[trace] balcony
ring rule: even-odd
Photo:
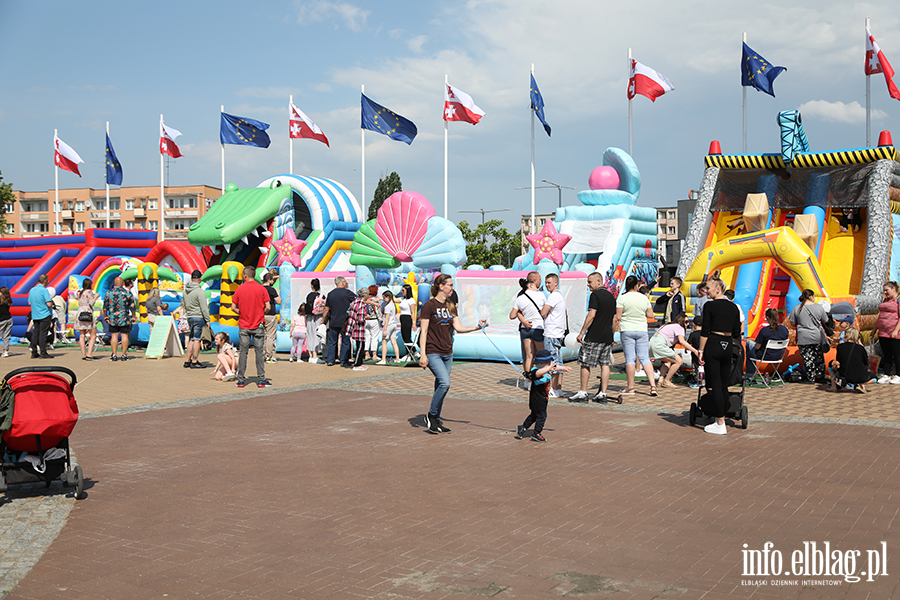
[[[198,216],[198,209],[165,209],[165,217],[194,217]]]
[[[106,211],[92,211],[90,214],[90,218],[94,220],[98,220],[102,219],[105,220],[107,215]],[[108,213],[110,219],[120,219],[120,211],[112,211]]]
[[[168,240],[174,240],[172,241],[181,240],[186,241],[188,238],[188,230],[169,230],[167,229],[165,233],[165,239]]]
[[[142,208],[134,208],[133,213],[135,218],[146,218],[146,209]]]
[[[63,210],[59,212],[59,214],[60,218],[66,220],[70,220],[74,219],[74,214],[72,210]]]
[[[40,213],[36,212],[23,212],[20,217],[20,221],[48,221],[48,213],[44,212]]]

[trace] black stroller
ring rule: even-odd
[[[735,343],[733,347],[731,370],[728,386],[730,388],[740,386],[740,391],[733,392],[729,389],[725,417],[736,420],[740,419],[742,429],[748,429],[748,410],[744,403],[745,388],[744,371],[745,354],[743,344]],[[698,417],[709,416],[712,412],[712,399],[710,393],[703,394],[705,384],[698,387],[698,397],[697,402],[692,403],[690,407],[689,420],[691,426],[695,425]]]
[[[74,487],[76,500],[82,496],[84,484],[81,466],[72,467],[68,439],[78,419],[79,414],[73,391],[76,381],[76,374],[63,366],[19,368],[8,373],[0,385],[0,492],[7,492],[8,485],[43,482],[49,487],[53,480],[60,480],[65,488]]]

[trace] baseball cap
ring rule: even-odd
[[[192,272],[191,277],[193,279],[199,279],[203,276],[202,275],[201,271],[196,269]]]
[[[535,355],[534,360],[536,362],[550,362],[553,358],[551,353],[547,349],[543,349],[538,351]]]

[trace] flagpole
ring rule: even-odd
[[[633,157],[633,110],[632,103],[633,99],[629,97],[628,102],[628,117],[629,139],[629,155]],[[632,56],[631,47],[628,50],[628,63],[629,75],[630,75]],[[628,96],[631,96],[630,92]]]
[[[364,224],[368,220],[365,208],[366,203],[365,188],[365,128],[361,128],[361,195],[360,199],[361,203],[361,219]],[[364,95],[364,84],[361,84],[361,95]]]
[[[222,193],[225,194],[225,147],[224,143],[221,143],[221,177]],[[224,113],[224,105],[221,105],[221,113]]]
[[[110,206],[109,184],[108,177],[108,170],[107,168],[106,177],[106,228],[110,228],[110,216],[109,212]],[[106,134],[108,140],[109,132],[109,123],[107,120],[106,125]],[[104,163],[106,160],[105,156]]]
[[[747,86],[742,86],[743,106],[743,152],[746,153],[747,151]],[[743,43],[746,43],[747,39],[747,35],[746,32],[743,32],[742,39]]]
[[[446,115],[444,115],[444,194],[444,218],[448,219],[448,122],[446,119]],[[446,73],[445,76],[444,93],[447,94],[448,76]]]
[[[164,220],[164,206],[165,202],[164,191],[164,156],[162,152],[160,152],[160,208],[159,206],[160,213],[158,231],[159,242],[164,240],[165,223]],[[161,124],[163,121],[163,115],[161,114],[160,118]]]
[[[293,138],[290,131],[290,122],[292,117],[291,108],[293,104],[293,97],[291,94],[289,97],[289,174],[293,175]]]
[[[59,193],[58,178],[59,168],[54,159],[55,171],[55,201],[54,205],[55,221],[55,229],[58,225],[58,214],[57,209],[59,201]],[[56,147],[56,141],[58,138],[58,130],[54,128],[54,149],[56,153],[59,150]]]
[[[866,146],[871,148],[871,111],[870,80],[871,76],[867,73],[866,78]],[[870,20],[867,16],[866,21],[867,36],[868,34],[868,29],[870,25]],[[866,70],[868,72],[868,64]],[[867,40],[867,47],[868,45],[868,38]]]
[[[535,161],[534,126],[535,111],[532,106],[531,113],[531,218],[530,233],[535,234],[535,169],[534,165]],[[531,75],[533,78],[534,70],[534,65],[532,62],[531,69]]]

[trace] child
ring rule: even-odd
[[[515,439],[522,439],[530,426],[534,423],[534,430],[530,440],[537,442],[545,442],[546,440],[542,434],[543,427],[546,421],[548,401],[548,395],[551,378],[551,371],[566,373],[571,371],[571,368],[557,365],[552,361],[552,356],[549,350],[541,349],[535,353],[533,366],[529,372],[524,376],[531,381],[529,396],[529,407],[531,412],[522,425],[516,427]]]
[[[189,335],[189,327],[184,306],[184,301],[182,300],[181,304],[173,311],[172,315],[176,322],[176,329],[182,342],[182,347],[186,349]]]
[[[213,374],[218,381],[222,381],[226,378],[230,378],[234,376],[237,368],[237,359],[235,355],[233,346],[230,343],[230,339],[228,334],[224,332],[218,332],[214,338],[216,346],[218,350],[217,359],[217,365]]]
[[[303,344],[307,337],[307,327],[306,304],[300,303],[297,314],[292,318],[291,329],[291,334],[292,344],[289,362],[295,361],[299,362],[301,358]]]

